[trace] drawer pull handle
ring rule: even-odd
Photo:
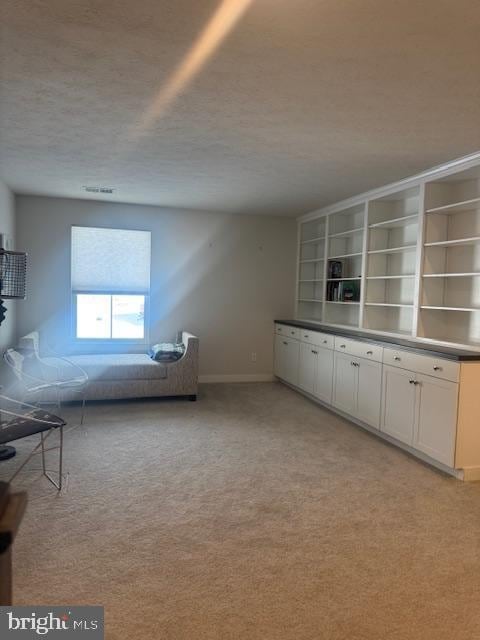
[[[409,382],[411,384],[416,384],[416,381],[412,379],[410,379]]]
[[[351,365],[357,367],[359,366],[359,363],[354,361],[351,361]]]
[[[395,361],[399,361],[402,359],[398,356],[394,356],[393,360],[394,359]]]
[[[370,350],[365,353],[368,355],[373,355],[373,351]]]
[[[433,366],[433,370],[436,371],[441,371],[442,369],[442,367],[438,366]]]
[[[323,344],[327,344],[327,340],[323,340]]]
[[[291,331],[291,335],[295,335],[295,332],[293,331]]]
[[[347,345],[344,344],[340,345],[340,348],[346,348],[346,346]]]
[[[303,336],[305,337],[304,338],[308,339],[309,337],[309,335],[307,334]]]
[[[283,341],[283,344],[286,346],[288,346],[288,342]]]
[[[314,354],[318,354],[318,351],[314,350],[312,350],[311,353]]]

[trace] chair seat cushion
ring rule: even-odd
[[[167,376],[167,369],[163,364],[153,361],[148,354],[100,354],[98,355],[83,355],[69,356],[69,360],[79,366],[88,374],[90,381],[99,380],[138,380],[165,379]]]

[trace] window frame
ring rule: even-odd
[[[149,297],[149,293],[136,291],[118,291],[96,290],[71,290],[71,331],[72,339],[75,343],[85,345],[91,344],[96,345],[102,344],[109,345],[127,344],[134,345],[144,345],[149,343],[150,310]],[[116,338],[112,337],[106,338],[96,338],[92,337],[84,338],[77,336],[77,295],[107,295],[111,296],[132,295],[144,297],[144,338]],[[112,331],[112,322],[110,322],[110,335]]]

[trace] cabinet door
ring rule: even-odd
[[[374,362],[361,358],[357,358],[358,365],[358,383],[357,406],[357,417],[364,422],[378,429],[380,422],[381,396],[382,376],[382,363]]]
[[[314,387],[318,350],[315,346],[301,342],[300,346],[298,378],[298,386],[305,391],[311,394],[314,392]]]
[[[382,412],[381,431],[386,433],[399,440],[412,446],[413,440],[416,405],[416,385],[410,382],[416,379],[415,373],[387,365],[383,365],[383,393]]]
[[[287,342],[285,362],[285,372],[284,379],[292,385],[298,386],[299,355],[300,347],[300,343],[294,339],[288,339],[284,342]]]
[[[286,351],[288,344],[284,336],[280,335],[275,335],[274,372],[277,377],[284,379],[286,368],[286,359],[287,355]]]
[[[418,419],[415,430],[414,446],[434,459],[453,468],[454,464],[457,410],[458,384],[429,376],[417,375],[419,394],[419,406]]]
[[[333,398],[333,405],[345,412],[352,415],[356,414],[357,369],[359,368],[355,366],[351,362],[358,362],[353,357],[343,353],[335,352],[334,361],[334,375]]]
[[[334,368],[333,361],[334,354],[333,350],[319,347],[317,347],[318,353],[314,389],[313,394],[327,404],[332,404],[333,372]]]

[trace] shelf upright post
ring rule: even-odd
[[[415,272],[414,287],[413,308],[412,336],[415,338],[422,332],[420,326],[420,308],[423,295],[423,278],[424,256],[424,242],[426,235],[426,231],[427,217],[425,212],[426,208],[426,184],[423,180],[420,185],[419,195],[418,226]]]
[[[364,314],[366,294],[366,280],[367,256],[369,237],[369,230],[368,226],[369,220],[369,202],[367,199],[364,206],[364,223],[362,251],[361,276],[360,283],[360,297],[359,320],[359,328],[364,328]]]

